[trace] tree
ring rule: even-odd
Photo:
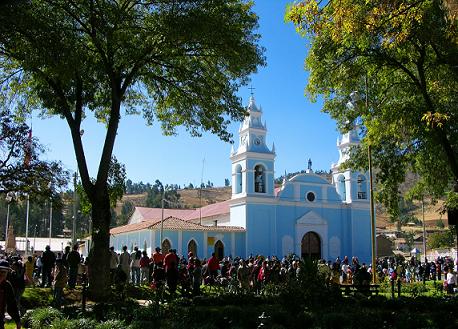
[[[230,186],[231,184],[229,179],[225,178],[224,185],[226,187]]]
[[[164,208],[181,208],[182,206],[180,202],[180,195],[178,192],[178,185],[175,184],[162,186],[164,185],[158,180],[156,180],[155,183],[147,193],[146,206],[154,208],[162,208],[162,198],[167,201],[164,203]]]
[[[49,197],[52,193],[51,189],[62,187],[67,184],[68,176],[68,172],[62,169],[61,163],[40,160],[39,156],[44,152],[44,149],[39,143],[37,139],[32,137],[32,133],[31,129],[27,124],[15,121],[14,116],[4,109],[0,111],[0,193],[15,192],[20,192]]]
[[[121,214],[117,217],[117,225],[126,225],[128,222],[129,217],[131,216],[134,211],[135,207],[134,203],[132,201],[126,200],[128,201],[123,202],[121,210]]]
[[[208,130],[227,142],[232,136],[226,131],[230,120],[242,120],[247,113],[235,93],[240,85],[247,83],[249,75],[256,71],[258,65],[264,64],[263,49],[258,46],[257,17],[251,10],[251,4],[240,0],[164,0],[148,2],[121,0],[116,1],[62,0],[32,0],[6,3],[0,12],[0,79],[3,83],[3,99],[20,95],[17,102],[9,103],[21,112],[40,107],[44,115],[57,115],[65,119],[71,133],[83,188],[92,206],[92,248],[89,260],[89,280],[92,297],[96,300],[103,300],[109,290],[109,228],[111,220],[110,201],[107,184],[110,161],[121,115],[142,113],[149,125],[158,120],[165,135],[174,135],[176,126],[183,126],[195,137]],[[80,129],[82,119],[91,113],[106,127],[106,133],[95,181],[91,181],[81,140]]]
[[[438,198],[453,186],[454,193],[458,192],[458,128],[457,124],[458,54],[457,15],[448,10],[443,1],[437,0],[370,1],[358,0],[329,1],[323,5],[321,1],[305,0],[288,7],[286,17],[295,24],[299,33],[308,37],[311,45],[306,61],[310,76],[306,90],[309,97],[315,101],[319,94],[324,96],[324,110],[337,120],[340,128],[345,131],[350,129],[356,118],[361,123],[363,140],[362,147],[354,150],[355,154],[349,166],[367,168],[367,146],[371,145],[374,164],[378,168],[377,179],[377,198],[387,205],[393,218],[398,215],[398,189],[408,171],[418,174],[420,178],[412,192],[418,198],[426,193]]]
[[[115,208],[118,200],[121,200],[126,190],[126,170],[124,164],[119,163],[116,157],[112,156],[110,163],[108,176],[107,183],[107,187],[109,196],[110,204],[111,209]],[[92,205],[81,183],[78,183],[76,188],[79,198],[79,207],[83,215],[88,216],[92,213]],[[116,216],[111,218],[111,226],[116,226]],[[93,183],[96,180],[92,178]]]
[[[454,236],[452,231],[450,230],[447,230],[443,231],[439,231],[428,235],[427,244],[428,244],[428,248],[432,249],[439,248],[449,248],[453,246],[454,242]]]

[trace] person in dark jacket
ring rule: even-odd
[[[42,267],[43,265],[42,271],[43,273],[42,278],[42,282],[41,287],[45,287],[45,284],[47,287],[51,287],[53,281],[51,275],[52,269],[54,268],[55,264],[56,257],[54,253],[50,250],[50,245],[46,246],[42,256]]]
[[[78,245],[74,245],[73,249],[69,254],[67,258],[68,268],[68,285],[70,289],[74,289],[76,285],[78,272],[78,267],[81,261],[81,257],[78,251]]]
[[[19,329],[21,328],[21,323],[19,311],[16,301],[13,288],[9,281],[7,281],[7,276],[10,270],[9,262],[5,260],[0,260],[0,329],[4,329],[4,317],[6,310],[16,324],[16,328]]]
[[[25,273],[24,266],[20,260],[14,260],[10,267],[10,271],[8,275],[7,279],[11,284],[13,288],[15,296],[17,306],[21,311],[21,298],[25,290],[25,278],[24,280]]]

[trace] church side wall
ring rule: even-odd
[[[224,246],[224,257],[231,255],[232,257],[245,255],[245,232],[207,231],[185,231],[163,230],[163,240],[168,239],[172,249],[177,249],[177,254],[187,257],[188,251],[188,245],[191,240],[195,241],[197,245],[197,255],[200,259],[209,258],[214,250],[215,245],[217,241],[221,241]],[[116,252],[120,253],[125,244],[128,248],[129,253],[133,251],[133,247],[138,246],[142,252],[144,248],[144,242],[146,241],[148,254],[150,256],[155,247],[160,246],[160,230],[139,230],[141,231],[117,234],[110,237],[110,246],[114,246]]]
[[[276,206],[276,218],[277,236],[276,240],[277,246],[277,255],[280,259],[284,256],[294,253],[296,253],[296,247],[295,228],[296,220],[300,217],[298,213],[298,208],[293,206]]]
[[[151,252],[150,230],[138,230],[140,231],[130,232],[110,236],[110,246],[113,246],[116,252],[120,253],[123,246],[127,246],[129,252],[133,251],[133,247],[138,246],[139,250],[143,251],[145,242],[146,240],[146,245],[148,254],[152,253]]]
[[[275,213],[275,209],[272,205],[258,204],[251,204],[247,206],[246,242],[246,256],[264,255],[269,257],[275,254],[277,236],[276,232]]]
[[[236,226],[246,228],[246,209],[245,205],[241,204],[239,205],[235,205],[230,207],[230,225],[232,226]]]
[[[339,256],[342,260],[344,255],[351,251],[351,231],[349,230],[350,222],[351,224],[348,214],[348,208],[344,205],[339,206],[341,207],[335,208],[329,208],[324,211],[323,216],[327,221],[328,225],[328,236],[327,247],[328,253],[326,256],[326,260],[334,261]]]

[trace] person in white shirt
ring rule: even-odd
[[[120,264],[123,271],[124,271],[128,279],[130,276],[130,270],[131,256],[128,252],[127,250],[127,246],[123,246],[123,251],[119,257],[119,266]]]
[[[456,285],[457,281],[456,274],[454,273],[452,268],[449,268],[446,278],[447,284],[447,291],[449,294],[453,294],[454,293],[454,289]]]

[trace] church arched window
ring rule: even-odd
[[[242,168],[240,164],[236,166],[235,173],[236,177],[235,182],[235,193],[237,194],[242,192]]]
[[[346,191],[345,176],[343,175],[339,175],[337,181],[338,182],[337,187],[337,191],[339,195],[340,195],[342,200],[345,201],[346,199]]]
[[[197,244],[195,240],[193,239],[189,241],[188,246],[188,256],[191,251],[196,258],[197,255]]]
[[[256,165],[254,169],[255,193],[256,192],[261,193],[265,193],[265,170],[263,166],[261,165]]]
[[[364,175],[358,175],[357,182],[357,189],[358,187],[357,198],[360,199],[367,199],[367,186],[366,179]]]
[[[171,244],[169,240],[167,239],[165,239],[162,243],[161,247],[162,251],[162,252],[164,255],[169,252],[169,251],[171,248]]]

